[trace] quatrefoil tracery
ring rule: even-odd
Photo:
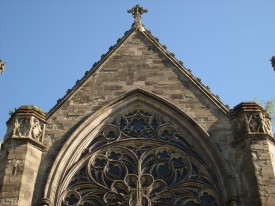
[[[166,205],[201,206],[215,206],[220,204],[220,197],[216,183],[204,165],[205,163],[199,154],[199,151],[194,148],[173,125],[164,119],[147,111],[139,109],[135,109],[118,117],[112,122],[103,127],[101,131],[94,139],[89,146],[89,150],[74,176],[63,193],[62,205],[80,205],[84,206],[105,205],[148,206]]]

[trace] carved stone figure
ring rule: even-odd
[[[5,139],[10,138],[29,138],[34,140],[40,143],[43,143],[43,138],[44,134],[45,124],[44,120],[37,115],[33,114],[30,111],[29,113],[25,112],[26,109],[30,110],[33,112],[31,107],[27,108],[21,107],[15,113],[8,122],[7,125],[7,133],[5,137]]]
[[[235,136],[237,137],[241,137],[248,134],[270,134],[268,135],[273,136],[272,134],[272,130],[271,121],[267,113],[263,110],[264,111],[249,111],[241,113],[236,116],[232,120],[232,124],[234,128]]]
[[[262,126],[262,124],[259,114],[247,114],[248,123],[249,127],[249,131],[248,132],[250,133],[261,132]]]

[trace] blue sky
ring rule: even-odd
[[[130,29],[133,19],[127,10],[138,4],[148,9],[148,13],[143,16],[143,22],[146,28],[165,45],[169,51],[175,54],[177,59],[182,60],[186,68],[190,68],[195,76],[199,77],[205,85],[209,86],[212,92],[220,96],[222,101],[232,107],[243,101],[249,101],[255,98],[262,100],[275,99],[275,73],[272,68],[269,60],[275,53],[275,0],[232,0],[228,1],[214,0],[181,0],[159,1],[149,0],[140,1],[132,0],[102,1],[81,0],[77,1],[69,0],[52,1],[32,0],[19,1],[1,0],[0,5],[1,10],[0,15],[1,30],[0,35],[0,58],[6,62],[7,69],[0,77],[0,138],[4,136],[6,129],[5,122],[9,119],[8,111],[21,105],[37,105],[47,112],[55,105],[57,100],[65,95],[66,91],[92,67],[93,63],[99,60],[101,55],[107,52],[109,47],[115,44],[118,38],[122,37],[125,31]]]

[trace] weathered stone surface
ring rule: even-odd
[[[95,112],[120,96],[128,92],[138,88],[143,89],[157,95],[173,104],[187,114],[196,121],[207,131],[211,134],[211,141],[219,147],[220,151],[223,151],[224,159],[229,162],[233,175],[238,168],[233,160],[229,159],[233,156],[230,144],[234,139],[228,114],[218,107],[214,102],[210,100],[206,94],[179,69],[153,42],[140,31],[135,31],[113,52],[111,56],[94,71],[92,71],[90,76],[66,98],[58,107],[51,111],[47,118],[48,124],[46,130],[45,141],[51,142],[49,149],[43,160],[43,168],[40,168],[39,177],[40,181],[37,184],[37,189],[40,193],[49,169],[60,148],[74,127],[82,118]]]
[[[42,154],[41,150],[36,148],[32,145],[27,143],[23,144],[20,142],[13,142],[17,140],[11,140],[7,143],[5,143],[5,147],[1,153],[0,160],[1,164],[0,179],[0,199],[1,205],[17,205],[19,206],[30,205],[30,202],[33,196],[34,186],[36,182],[36,178],[39,167]]]
[[[221,117],[226,120],[226,116],[191,82],[183,74],[176,66],[171,63],[163,53],[155,49],[155,45],[151,42],[141,33],[138,31],[132,34],[108,60],[107,62],[98,69],[75,91],[73,95],[66,100],[59,109],[51,113],[48,119],[50,123],[47,128],[47,134],[52,133],[51,137],[53,142],[59,139],[62,135],[56,133],[61,127],[64,134],[69,129],[84,116],[91,113],[110,102],[119,96],[137,88],[141,88],[156,94],[171,102],[198,121],[203,121],[208,118],[212,120],[205,124],[205,130],[211,130],[214,122],[218,126],[219,122],[215,121]],[[142,52],[141,56],[131,52],[133,49]],[[230,125],[228,120],[227,125],[220,126],[229,129]],[[114,71],[110,70],[111,67]],[[147,65],[146,67],[141,65]]]
[[[56,182],[51,185],[47,179],[52,173],[59,177],[63,175],[61,170],[53,171],[59,167],[67,167],[69,158],[77,158],[64,155],[66,148],[75,148],[67,153],[81,155],[76,145],[70,145],[73,137],[80,138],[71,134],[84,132],[86,138],[96,134],[85,134],[90,132],[83,124],[90,118],[95,118],[94,122],[90,123],[95,131],[101,128],[94,129],[97,125],[101,125],[105,117],[113,118],[113,110],[118,105],[127,108],[133,101],[126,98],[128,94],[136,95],[143,92],[154,96],[162,105],[155,104],[157,109],[173,119],[173,123],[179,125],[188,125],[190,134],[186,131],[185,135],[204,134],[195,138],[198,149],[205,152],[206,156],[213,158],[210,162],[215,162],[222,168],[216,168],[215,172],[224,178],[217,180],[217,184],[224,188],[225,205],[235,206],[258,205],[275,205],[275,149],[270,120],[262,108],[253,103],[243,103],[234,108],[231,114],[224,105],[203,86],[200,80],[194,77],[164,47],[140,25],[134,29],[127,32],[124,38],[106,54],[102,56],[102,60],[94,66],[93,70],[85,74],[84,78],[77,82],[76,86],[69,91],[48,114],[46,118],[47,124],[45,129],[46,121],[38,115],[33,118],[25,118],[30,115],[21,113],[20,119],[15,117],[20,113],[14,115],[9,122],[9,129],[0,154],[0,205],[38,205],[49,206],[54,199],[48,199],[48,194],[44,193],[46,185],[55,191],[59,186]],[[116,105],[103,117],[99,112],[112,103]],[[34,125],[38,119],[39,132],[34,132]],[[140,95],[141,102],[153,100]],[[23,126],[26,119],[28,124],[27,130],[24,130]],[[63,161],[57,162],[62,159],[61,155],[68,157]],[[168,110],[168,107],[173,107],[173,111]],[[82,129],[86,131],[78,131]]]
[[[0,163],[1,161],[0,170],[0,201],[1,205],[16,205],[21,206],[30,205],[33,195],[34,188],[42,154],[42,150],[46,147],[43,146],[43,140],[45,129],[45,122],[46,124],[44,113],[39,108],[32,106],[22,106],[13,113],[8,123],[8,131],[0,155]]]
[[[275,140],[272,134],[270,119],[264,110],[260,106],[253,102],[245,102],[247,103],[242,103],[236,106],[232,112],[232,123],[235,133],[235,137],[236,153],[238,157],[238,164],[241,168],[240,173],[240,179],[242,182],[242,191],[245,195],[243,199],[245,205],[251,205],[255,204],[260,205],[273,205],[275,202],[275,193],[274,186],[275,170],[273,165],[274,159],[273,154]]]

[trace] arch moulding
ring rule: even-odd
[[[217,200],[217,205],[225,205],[226,200],[230,199],[232,195],[229,186],[226,182],[225,178],[229,173],[222,156],[211,139],[210,135],[192,118],[169,102],[145,90],[136,89],[118,98],[98,111],[88,116],[68,138],[60,151],[51,168],[46,184],[44,192],[43,201],[48,203],[40,205],[52,205],[61,206],[60,199],[64,198],[64,191],[69,187],[70,181],[76,173],[86,163],[90,162],[94,170],[100,168],[94,164],[97,159],[96,155],[103,157],[99,160],[102,162],[106,153],[115,147],[120,148],[120,143],[112,141],[105,143],[105,146],[98,146],[99,149],[94,149],[90,142],[95,142],[95,138],[102,132],[103,128],[110,127],[111,122],[117,122],[117,118],[121,119],[128,115],[130,111],[136,115],[140,115],[146,119],[147,117],[151,119],[154,118],[155,122],[162,122],[160,126],[156,126],[156,130],[159,136],[161,132],[174,130],[173,134],[180,134],[174,142],[170,139],[165,139],[167,135],[158,141],[159,146],[162,150],[153,148],[154,141],[148,137],[154,133],[152,127],[152,132],[146,130],[148,138],[144,138],[139,135],[134,138],[120,138],[124,145],[132,145],[132,141],[136,142],[141,141],[146,142],[148,148],[152,146],[151,151],[155,151],[154,154],[161,158],[165,155],[170,155],[170,164],[174,163],[176,158],[180,158],[186,155],[189,163],[194,168],[198,165],[205,165],[205,176],[209,176],[210,179],[206,181],[205,185],[212,181],[216,183],[212,190],[218,192],[220,196],[216,198]],[[135,192],[136,201],[131,193],[127,201],[132,202],[133,205],[146,205],[145,201],[157,201],[157,197],[153,200],[145,200],[156,183],[149,185],[146,190],[136,186]],[[164,174],[166,170],[160,170],[162,167],[158,162],[154,168],[147,169],[147,173],[141,177],[145,178],[147,183],[156,179],[168,178],[169,175]],[[170,173],[177,174],[177,181],[187,178],[187,173],[191,176],[191,172],[187,172],[181,163],[171,166],[174,171]],[[117,180],[111,183],[113,188],[116,188],[118,184],[134,177],[138,178],[137,174],[131,174],[130,170],[125,171],[125,175],[122,171],[123,180]],[[183,137],[191,147],[186,149],[181,149],[178,145],[173,143]],[[207,194],[202,201],[210,201],[208,196],[213,193],[206,189],[201,189],[203,195]],[[114,197],[113,193],[107,192],[104,197],[105,204]],[[170,188],[173,183],[168,183],[162,180],[157,180],[158,184],[166,184],[164,188]],[[198,151],[201,155],[198,161],[192,151]],[[143,199],[138,202],[138,187],[144,194],[139,196]],[[109,166],[118,160],[106,159]],[[124,130],[121,132],[125,137],[132,132]],[[170,192],[164,194],[171,199],[173,194]],[[86,205],[93,205],[93,203],[88,201]],[[173,149],[167,149],[165,143]],[[91,179],[98,179],[91,175]],[[112,143],[114,146],[107,148]],[[147,174],[149,170],[153,174]],[[161,159],[162,165],[165,160]],[[109,180],[111,174],[107,175]],[[132,191],[131,187],[127,190]],[[140,128],[138,132],[142,132]],[[191,187],[189,182],[187,185]],[[168,130],[168,125],[171,125]],[[194,200],[194,205],[197,204]],[[214,203],[208,205],[215,205]],[[183,155],[180,155],[181,151]]]

